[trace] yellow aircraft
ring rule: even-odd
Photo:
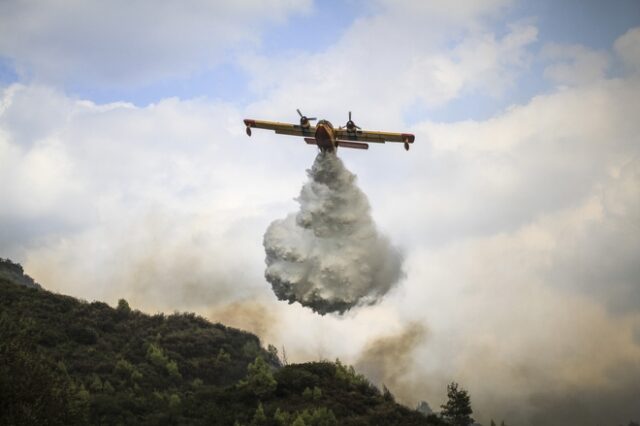
[[[251,128],[257,128],[273,130],[278,134],[282,134],[303,137],[307,144],[317,145],[322,152],[336,152],[338,147],[343,147],[359,149],[368,149],[368,142],[378,143],[393,142],[400,142],[404,143],[405,150],[409,151],[409,144],[414,143],[415,135],[407,133],[397,133],[362,130],[351,118],[351,114],[349,110],[349,118],[345,126],[335,129],[329,121],[325,120],[318,121],[316,126],[311,126],[311,121],[316,121],[315,117],[306,117],[297,109],[300,119],[299,124],[293,124],[258,120],[248,119],[244,120],[247,135],[252,136]]]

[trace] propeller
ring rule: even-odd
[[[300,124],[301,126],[306,128],[310,126],[310,121],[314,121],[318,119],[315,117],[307,117],[301,113],[302,112],[298,109],[296,110],[300,117]]]
[[[350,132],[354,132],[357,130],[355,129],[361,130],[361,128],[355,124],[355,123],[352,119],[352,115],[351,111],[349,111],[348,116],[349,118],[346,124],[346,130]]]

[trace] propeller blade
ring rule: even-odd
[[[349,111],[348,116],[349,116],[349,120],[351,121],[351,117],[352,115],[351,111]]]
[[[297,113],[301,116],[299,117],[303,117],[303,115],[299,109],[296,109]]]
[[[312,121],[317,120],[317,118],[315,117],[310,117],[312,118],[307,118],[307,120]]]

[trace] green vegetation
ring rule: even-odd
[[[381,392],[351,367],[343,365],[340,361],[282,365],[274,347],[264,350],[256,336],[219,324],[214,324],[193,314],[147,315],[132,309],[125,300],[120,300],[115,309],[102,302],[89,303],[46,291],[33,284],[13,262],[1,261],[0,274],[0,425],[160,424],[269,426],[392,425],[433,425],[442,423],[435,415],[428,417],[395,403],[389,391]]]
[[[470,402],[470,398],[466,390],[460,388],[457,383],[454,382],[448,385],[447,392],[448,400],[442,407],[441,416],[445,421],[446,423],[452,426],[469,426],[473,424],[475,420],[470,416],[473,413]]]
[[[13,262],[11,260],[7,259],[0,258],[0,279],[2,279],[19,284],[29,287],[38,288],[42,287],[37,283],[29,276],[25,274],[21,265]]]

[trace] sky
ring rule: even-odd
[[[257,333],[263,341],[285,349],[290,362],[340,358],[387,387],[409,407],[424,399],[435,409],[444,402],[447,382],[457,381],[470,392],[475,418],[487,425],[491,418],[519,425],[618,425],[640,417],[640,154],[640,4],[639,0],[538,2],[512,0],[464,1],[360,0],[133,1],[8,1],[0,2],[0,254],[17,261],[47,289],[91,301],[100,300],[115,305],[120,297],[146,313],[188,311]],[[263,234],[271,222],[297,209],[296,198],[317,152],[297,139],[256,130],[250,139],[244,134],[243,118],[296,121],[296,108],[341,125],[351,110],[356,123],[366,129],[416,133],[416,140],[409,152],[394,144],[372,146],[367,152],[342,150],[338,153],[368,197],[377,227],[404,253],[404,279],[377,305],[356,308],[344,315],[319,315],[301,306],[278,301],[264,278]]]

